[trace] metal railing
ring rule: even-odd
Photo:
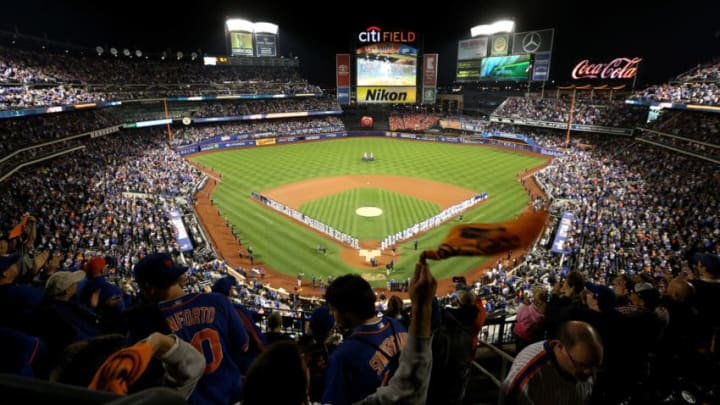
[[[503,315],[487,319],[480,333],[480,340],[499,346],[512,343],[516,340],[512,330],[516,322],[513,316]]]

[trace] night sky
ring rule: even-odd
[[[299,57],[303,75],[315,84],[332,85],[334,81],[334,54],[351,53],[353,37],[373,24],[385,29],[415,31],[423,36],[425,53],[440,53],[439,79],[442,86],[450,84],[454,76],[458,40],[469,38],[470,27],[491,22],[499,18],[515,18],[517,32],[555,27],[551,77],[559,84],[569,82],[571,68],[583,58],[603,63],[620,56],[644,58],[639,69],[638,84],[660,83],[701,63],[720,57],[720,1],[632,1],[535,1],[489,0],[437,2],[437,7],[420,7],[420,2],[381,0],[342,3],[325,12],[317,2],[296,1],[289,4],[268,0],[245,2],[212,1],[176,2],[127,0],[123,1],[52,1],[26,0],[4,5],[0,18],[0,28],[83,45],[137,49],[147,52],[160,52],[168,48],[186,53],[200,49],[206,54],[217,55],[225,54],[224,21],[227,16],[278,24],[280,28],[280,55]]]

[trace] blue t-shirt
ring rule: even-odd
[[[193,404],[230,404],[240,401],[242,397],[242,382],[240,370],[232,359],[248,349],[248,334],[233,306],[225,296],[215,293],[200,294],[191,293],[174,300],[161,302],[159,306],[172,332],[195,347],[205,355],[207,364],[204,374],[188,401]]]
[[[375,392],[378,387],[382,384],[390,367],[390,360],[374,347],[379,348],[390,356],[395,356],[404,346],[408,336],[405,327],[396,320],[389,318],[381,318],[378,322],[357,327],[330,356],[326,376],[325,390],[322,397],[322,404],[342,405],[353,403],[362,399]],[[393,336],[393,328],[397,337],[397,346],[396,340]]]

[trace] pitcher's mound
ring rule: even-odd
[[[360,216],[367,217],[376,217],[382,215],[383,211],[383,210],[377,207],[361,207],[356,209],[356,214]]]

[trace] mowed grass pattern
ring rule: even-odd
[[[362,187],[305,203],[300,206],[300,211],[307,215],[361,240],[373,240],[380,241],[389,235],[405,229],[412,225],[439,213],[439,207],[433,203],[380,188],[366,188]],[[383,210],[382,215],[375,217],[364,217],[356,214],[355,210],[360,207],[370,207],[377,207]]]
[[[336,140],[231,150],[194,157],[191,159],[222,173],[223,177],[212,197],[223,215],[235,226],[243,244],[253,246],[256,259],[276,270],[293,276],[302,271],[308,279],[310,274],[335,276],[360,271],[340,260],[338,246],[282,215],[258,204],[249,197],[252,191],[261,192],[270,188],[311,178],[359,174],[383,174],[425,178],[455,184],[477,192],[489,192],[488,200],[465,213],[465,222],[499,222],[515,218],[529,202],[529,198],[515,177],[524,170],[543,163],[545,159],[482,146],[445,144],[370,137],[358,137]],[[440,279],[460,274],[481,263],[482,257],[460,257],[431,263],[432,272]],[[413,252],[412,243],[399,246],[400,259],[396,261],[394,278],[403,279],[411,276],[419,252]],[[436,248],[456,222],[452,221],[419,237],[419,250]],[[319,242],[328,246],[328,256],[318,256],[315,250]],[[377,159],[373,162],[362,162],[361,157],[364,151],[372,151]],[[380,258],[381,265],[390,258]]]

